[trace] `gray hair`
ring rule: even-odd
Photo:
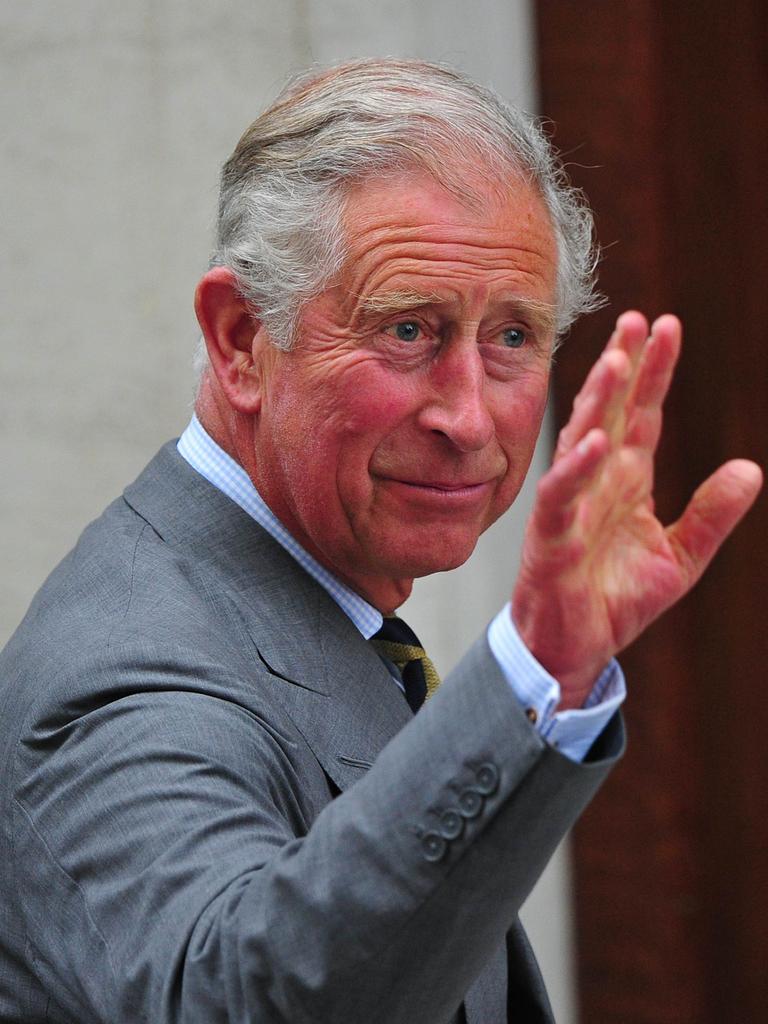
[[[507,105],[494,93],[447,66],[411,60],[379,59],[357,61],[319,70],[315,68],[292,79],[273,104],[246,131],[222,171],[217,245],[210,264],[233,269],[240,291],[280,348],[291,348],[303,303],[325,289],[344,263],[346,245],[341,222],[349,189],[373,174],[378,177],[414,169],[425,170],[470,207],[482,199],[467,183],[467,168],[479,168],[485,179],[496,178],[495,188],[505,192],[511,176],[536,188],[549,211],[558,248],[556,327],[561,335],[579,315],[602,304],[594,289],[595,253],[592,215],[581,194],[571,186],[543,131],[528,114]]]

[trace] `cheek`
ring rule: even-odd
[[[342,382],[335,382],[326,395],[319,396],[320,404],[324,418],[323,431],[362,445],[367,441],[371,450],[410,416],[415,404],[415,388],[408,377],[384,372],[379,366],[368,364],[346,374]]]
[[[410,390],[401,381],[393,383],[386,375],[372,372],[369,366],[364,373],[351,371],[337,379],[328,376],[314,380],[310,386],[297,389],[288,387],[280,394],[275,394],[274,444],[280,453],[279,458],[293,482],[291,490],[304,501],[330,502],[342,492],[351,500],[363,500],[371,485],[368,471],[374,454],[407,418],[411,407]]]
[[[502,507],[502,511],[515,499],[528,472],[540,431],[547,404],[547,389],[546,381],[535,388],[520,389],[503,404],[495,419],[498,442],[506,456],[508,469],[506,477],[497,496],[497,501]]]
[[[505,444],[509,444],[518,449],[535,446],[545,411],[548,397],[548,377],[545,377],[519,384],[500,396],[496,403],[496,413],[495,418],[499,439]]]

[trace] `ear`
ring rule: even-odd
[[[211,366],[229,404],[237,411],[252,415],[258,413],[261,403],[261,368],[257,353],[260,346],[270,344],[266,331],[247,305],[238,290],[234,273],[228,267],[215,267],[207,272],[199,282],[195,295],[195,311],[203,333]]]

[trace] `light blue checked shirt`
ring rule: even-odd
[[[508,604],[492,621],[488,629],[488,641],[495,658],[527,715],[544,739],[574,761],[580,761],[624,699],[626,690],[623,675],[617,663],[613,660],[598,679],[582,709],[554,712],[560,700],[560,684],[543,669],[524,645],[513,623]],[[263,501],[244,469],[216,444],[193,414],[191,422],[178,441],[178,451],[191,467],[237,504],[290,553],[308,574],[320,583],[352,621],[366,639],[370,639],[381,627],[383,619],[381,613],[330,573],[300,546]]]

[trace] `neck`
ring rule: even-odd
[[[194,411],[203,428],[222,450],[243,467],[256,487],[254,472],[253,417],[246,416],[233,409],[223,394],[211,372],[204,373],[195,402]]]

